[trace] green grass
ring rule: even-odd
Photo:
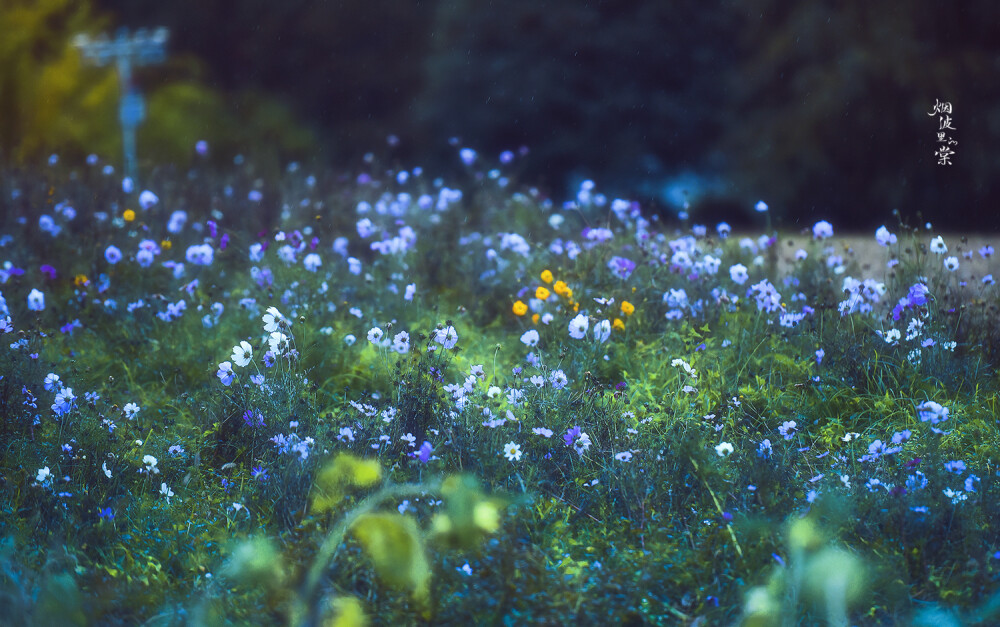
[[[463,195],[435,209],[443,190],[424,175],[405,183],[346,183],[331,174],[312,187],[301,168],[271,187],[282,195],[252,202],[249,170],[157,181],[158,203],[143,211],[138,197],[107,183],[89,191],[62,165],[4,177],[0,290],[11,321],[0,351],[0,427],[3,441],[0,588],[10,624],[313,624],[339,616],[340,624],[697,624],[991,624],[997,620],[1000,529],[997,525],[997,295],[993,286],[943,266],[946,256],[967,262],[957,241],[945,255],[927,250],[934,233],[894,225],[899,240],[868,275],[827,241],[811,240],[804,260],[778,264],[777,241],[723,237],[608,201],[562,206],[493,175],[445,183]],[[252,360],[226,386],[216,374],[242,340],[252,346]],[[207,244],[215,251],[210,266],[184,259],[189,246]],[[919,282],[929,289],[926,302],[891,311]],[[852,311],[845,277],[872,281]],[[267,308],[276,307],[277,356],[268,357]],[[161,250],[148,268],[136,261],[141,241],[149,239]],[[171,212],[186,206],[189,220],[181,233],[167,232]],[[929,400],[949,410],[947,421],[922,421]],[[61,384],[76,398],[67,412],[52,409]],[[607,266],[616,255],[636,264],[624,279]],[[383,239],[404,250],[383,256],[368,245]],[[44,311],[27,309],[32,289],[45,293]],[[744,264],[750,278],[741,286],[729,274],[733,265]],[[581,312],[589,329],[577,340],[569,329]],[[362,480],[355,464],[368,459],[377,478]],[[39,229],[40,214],[53,216],[58,236]],[[110,244],[125,255],[116,265],[103,257]],[[284,261],[279,248],[299,242],[302,249]],[[374,236],[358,235],[361,218],[372,220]],[[268,244],[258,261],[248,256],[252,243]],[[406,350],[392,349],[401,330],[410,336]],[[603,343],[594,334],[605,319],[612,328]],[[367,341],[371,328],[381,329],[385,345]],[[315,272],[303,261],[310,252],[321,256]],[[535,347],[520,339],[532,328],[539,334]],[[546,301],[531,300],[540,286],[552,292]],[[61,379],[51,391],[43,384],[49,372]],[[435,339],[451,327],[455,345]],[[212,204],[187,206],[195,192]],[[513,311],[518,300],[532,307],[525,316]],[[162,262],[185,263],[182,276]],[[180,316],[163,315],[182,300]],[[280,212],[280,225],[259,221]],[[345,255],[361,261],[354,274]]]

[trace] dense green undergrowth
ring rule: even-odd
[[[0,269],[2,484],[0,592],[15,624],[608,624],[990,624],[996,620],[1000,530],[997,524],[997,299],[991,276],[971,277],[962,266],[974,256],[991,261],[992,249],[970,250],[901,224],[878,233],[886,263],[865,277],[850,255],[830,245],[831,225],[818,222],[811,244],[780,265],[776,233],[739,238],[725,226],[665,223],[630,201],[605,199],[588,183],[564,206],[516,186],[480,160],[470,162],[468,179],[446,184],[415,170],[386,170],[374,162],[355,180],[309,175],[297,167],[267,185],[244,170],[151,175],[149,190],[126,190],[99,164],[45,167],[3,178]]]

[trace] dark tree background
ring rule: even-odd
[[[502,150],[529,146],[523,174],[561,197],[575,178],[593,176],[604,190],[662,200],[684,187],[695,205],[695,217],[715,218],[712,207],[747,213],[758,198],[766,198],[775,213],[803,226],[822,216],[842,227],[869,228],[890,220],[896,208],[913,223],[917,210],[943,228],[999,230],[995,211],[1000,194],[1000,8],[994,0],[878,2],[773,0],[656,2],[637,0],[470,0],[344,1],[100,0],[96,3],[128,26],[166,25],[172,29],[171,50],[197,55],[209,65],[213,83],[224,88],[257,87],[287,102],[320,138],[327,159],[343,163],[369,150],[386,151],[385,137],[393,133],[402,139],[392,154],[403,166],[422,165],[437,171],[458,165],[448,138],[456,136],[491,159]],[[951,167],[936,164],[937,117],[927,116],[936,100],[952,102],[956,145]]]

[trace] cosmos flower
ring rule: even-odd
[[[278,331],[280,323],[284,320],[284,317],[278,309],[272,306],[267,309],[265,314],[261,317],[264,324],[264,331],[270,333]]]
[[[27,305],[29,310],[34,311],[41,311],[45,309],[45,297],[43,293],[37,289],[32,289],[27,298]]]
[[[897,236],[889,232],[885,225],[882,225],[876,232],[875,237],[880,246],[885,247],[897,243]]]
[[[140,193],[139,200],[140,207],[145,211],[157,204],[159,200],[156,194],[155,194],[149,190],[145,190]]]
[[[584,314],[580,313],[571,320],[569,324],[569,335],[574,339],[583,339],[585,336],[589,328],[589,322],[588,317]]]
[[[520,338],[520,341],[527,346],[531,347],[535,347],[538,343],[540,338],[537,330],[533,329],[529,329],[529,330],[522,334]]]
[[[225,386],[231,385],[235,374],[233,371],[231,362],[226,361],[219,364],[216,375]]]
[[[452,349],[456,345],[458,338],[456,330],[453,326],[449,326],[442,329],[437,329],[434,334],[434,340],[440,344],[446,349]]]
[[[244,340],[238,345],[233,348],[233,352],[231,359],[238,367],[245,367],[251,362],[253,354],[252,347],[248,342]]]
[[[109,264],[114,265],[118,263],[122,258],[122,254],[119,248],[113,245],[111,245],[106,248],[104,256],[106,260]]]
[[[519,445],[513,442],[508,442],[504,447],[504,454],[508,460],[513,461],[520,461],[522,453]]]
[[[730,267],[730,277],[736,284],[742,285],[749,279],[747,269],[743,264],[736,264]]]
[[[816,223],[813,228],[813,235],[814,239],[825,239],[833,236],[833,227],[828,221],[822,220]]]

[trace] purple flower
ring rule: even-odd
[[[633,271],[635,270],[636,264],[627,258],[615,256],[608,262],[608,267],[614,275],[623,280],[627,280]]]
[[[580,435],[582,431],[579,426],[574,426],[573,428],[569,429],[563,437],[566,446],[572,445],[576,438]]]
[[[267,469],[259,465],[252,468],[252,477],[262,482],[266,481],[268,478],[268,473]]]
[[[247,427],[266,427],[262,414],[258,411],[255,415],[251,410],[247,410],[242,417]]]
[[[422,463],[426,464],[430,459],[433,452],[433,447],[429,441],[424,441],[419,451],[410,455],[418,460]]]
[[[57,275],[56,271],[54,267],[48,264],[45,264],[40,267],[41,272],[47,275],[49,279],[55,279]]]

